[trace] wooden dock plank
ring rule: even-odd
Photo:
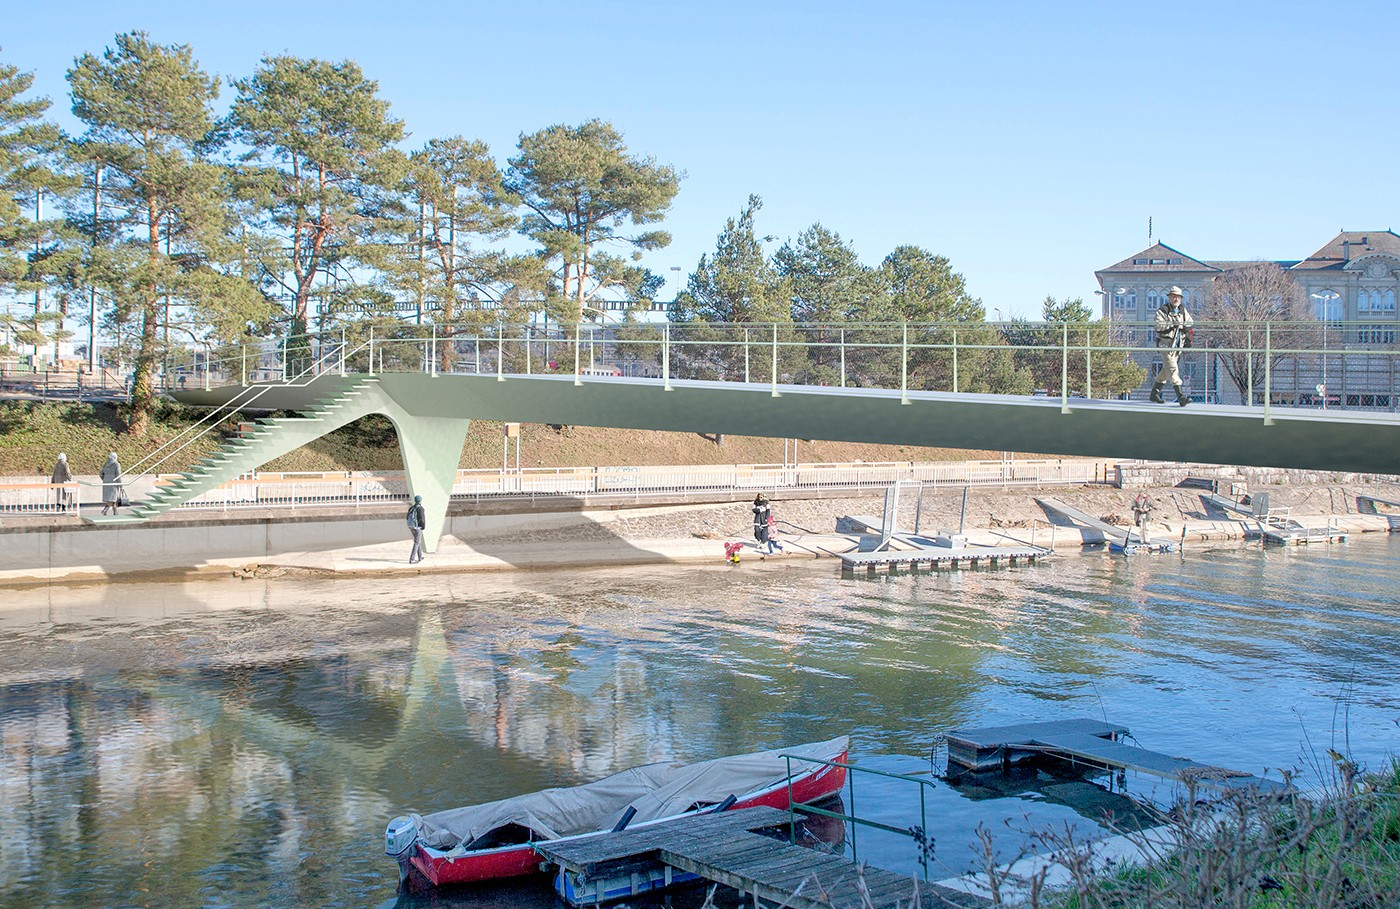
[[[789,813],[781,809],[755,808],[715,815],[703,815],[619,832],[537,845],[539,855],[570,872],[611,877],[639,872],[655,874],[663,864],[720,883],[774,905],[784,904],[792,909],[826,909],[867,904],[859,889],[861,880],[872,897],[870,904],[875,909],[893,909],[897,904],[908,909],[915,885],[911,877],[871,867],[856,865],[844,857],[799,846],[750,831],[788,825]],[[944,897],[958,902],[938,902],[926,896],[924,906],[943,905],[985,906],[987,901],[963,903],[964,895],[950,890]],[[923,893],[930,894],[946,889],[922,882]],[[800,886],[803,893],[792,896]]]
[[[802,850],[798,852],[786,850],[774,853],[771,849],[760,856],[752,857],[745,861],[732,861],[727,858],[723,859],[723,866],[728,870],[772,883],[780,883],[793,874],[805,874],[824,868],[850,865],[848,860],[824,854],[802,847],[792,846],[791,850]],[[829,861],[817,861],[824,858]]]

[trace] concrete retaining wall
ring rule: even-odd
[[[1243,467],[1198,464],[1122,462],[1117,465],[1120,488],[1176,486],[1190,476],[1221,481],[1222,488],[1227,488],[1230,482],[1242,482],[1254,487],[1332,485],[1363,485],[1400,484],[1400,476],[1390,475]]]

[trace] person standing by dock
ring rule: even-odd
[[[421,495],[415,495],[406,515],[406,520],[413,542],[409,560],[409,564],[415,564],[422,561],[424,557],[424,540],[423,533],[426,527],[426,517]]]
[[[1155,504],[1148,492],[1144,490],[1138,494],[1133,503],[1132,507],[1134,518],[1134,524],[1137,529],[1140,541],[1144,544],[1149,544],[1149,531],[1148,526]]]
[[[769,521],[771,510],[767,497],[762,493],[758,493],[751,508],[753,515],[753,536],[760,547],[769,543]]]

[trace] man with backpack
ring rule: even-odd
[[[409,560],[409,564],[414,564],[423,560],[424,555],[423,540],[423,533],[426,527],[426,517],[424,508],[422,504],[422,496],[416,494],[413,499],[413,503],[408,509],[406,516],[407,525],[412,536],[413,544]]]

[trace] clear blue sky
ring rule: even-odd
[[[1156,238],[1198,258],[1302,258],[1339,231],[1400,228],[1400,187],[1394,173],[1400,141],[1395,44],[1400,8],[1381,3],[1328,6],[1302,2],[1130,4],[1114,3],[789,2],[712,0],[705,4],[643,2],[389,3],[63,3],[58,13],[7,0],[0,28],[0,58],[37,74],[37,90],[52,97],[57,119],[71,129],[64,73],[79,52],[101,52],[118,32],[142,28],[160,42],[190,44],[203,68],[229,78],[249,74],[265,53],[357,60],[411,131],[410,147],[453,133],[486,140],[502,167],[522,132],[599,117],[618,126],[632,151],[674,165],[688,174],[665,226],[674,242],[644,262],[670,282],[678,265],[688,274],[751,192],[764,197],[758,231],[777,237],[770,250],[816,221],[839,233],[872,266],[898,244],[914,244],[948,257],[991,314],[1037,316],[1046,294],[1096,301],[1093,273],[1147,246],[1149,216]]]

